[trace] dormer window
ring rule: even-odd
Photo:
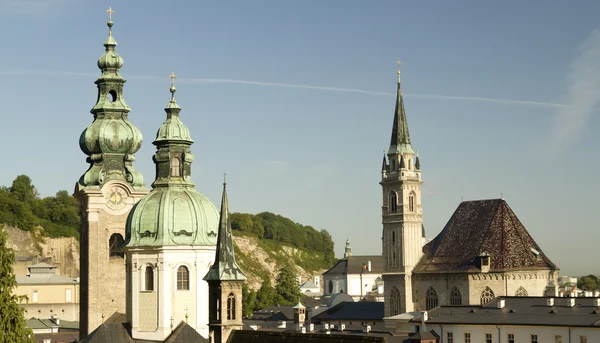
[[[484,272],[489,272],[491,264],[491,257],[488,252],[484,252],[479,255],[480,261],[481,271]]]

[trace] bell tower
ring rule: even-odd
[[[232,331],[242,329],[242,286],[247,278],[241,270],[235,261],[233,242],[226,189],[226,184],[224,181],[217,244],[217,248],[214,263],[204,278],[208,282],[209,290],[209,334],[211,343],[226,343]]]
[[[422,182],[419,156],[414,151],[411,144],[404,105],[401,91],[400,72],[400,63],[398,59],[398,70],[397,99],[393,122],[391,141],[387,154],[383,156],[382,175],[382,221],[383,225],[382,244],[382,251],[384,259],[384,271],[383,278],[385,286],[385,316],[392,316],[414,310],[412,291],[411,278],[412,270],[422,256],[422,226],[421,186]]]
[[[125,264],[123,248],[127,215],[136,202],[149,191],[144,185],[142,175],[133,168],[134,154],[141,147],[142,139],[141,133],[128,119],[129,107],[125,102],[123,95],[123,87],[126,80],[119,74],[124,60],[115,52],[116,42],[112,35],[112,15],[114,11],[109,7],[108,36],[104,43],[105,52],[99,59],[97,64],[102,73],[96,81],[98,92],[97,102],[92,109],[93,121],[82,133],[79,140],[80,149],[87,155],[88,169],[80,178],[75,187],[74,196],[79,200],[81,221],[80,236],[81,251],[80,270],[81,274],[80,303],[80,338],[84,338],[115,312],[125,313]]]

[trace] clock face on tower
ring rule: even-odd
[[[106,201],[107,207],[113,210],[119,210],[125,207],[126,203],[125,202],[127,195],[126,191],[119,187],[112,187],[109,191],[106,197]]]

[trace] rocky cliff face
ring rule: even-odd
[[[25,231],[12,227],[4,227],[8,234],[7,246],[14,250],[17,258],[14,268],[16,275],[24,275],[28,273],[27,267],[33,264],[41,262],[52,264],[57,266],[57,271],[62,275],[72,277],[79,277],[79,264],[80,260],[79,249],[79,243],[74,237],[54,238],[42,237],[38,231]]]
[[[7,245],[14,250],[17,257],[17,261],[14,267],[16,275],[26,275],[28,266],[36,263],[43,262],[56,265],[61,276],[79,277],[79,265],[80,261],[79,248],[79,242],[74,238],[52,238],[42,237],[38,231],[34,232],[23,231],[12,227],[4,227],[8,234],[8,240]],[[298,249],[282,245],[275,251],[269,250],[267,251],[258,244],[257,238],[244,236],[234,237],[236,249],[236,259],[248,278],[247,285],[252,289],[258,290],[264,278],[268,278],[273,285],[284,260],[290,262],[295,269],[302,282],[306,281],[316,275],[321,275],[325,270],[308,271],[298,266],[293,261],[301,255]]]

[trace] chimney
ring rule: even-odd
[[[324,323],[324,328],[325,330],[329,330],[329,324],[328,323]]]
[[[345,324],[340,324],[340,331],[344,331],[345,329]]]
[[[575,305],[575,298],[568,298],[567,302],[567,306],[572,307],[576,306]]]
[[[368,261],[367,266],[368,271],[371,272],[371,261]]]
[[[596,307],[600,307],[600,298],[594,298],[594,306]]]
[[[549,298],[546,300],[547,306],[552,307],[554,306],[554,298]]]
[[[369,333],[371,330],[371,326],[369,325],[368,324],[365,328],[364,332],[367,333]]]
[[[306,327],[302,327],[301,329],[301,333],[304,334],[306,334]]]
[[[501,309],[505,307],[505,299],[498,299],[497,304],[497,308]]]
[[[312,332],[314,331],[314,323],[310,323],[309,326],[309,331]]]
[[[428,312],[423,310],[421,320],[420,331],[423,332],[427,331],[426,326],[426,322],[428,319]]]

